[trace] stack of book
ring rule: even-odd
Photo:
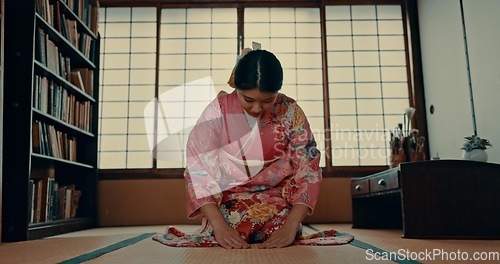
[[[29,201],[31,202],[31,223],[35,223],[74,218],[76,217],[80,198],[82,194],[81,191],[76,189],[75,185],[69,185],[61,186],[54,178],[54,168],[49,168],[47,169],[37,169],[33,171],[30,181],[30,197]]]

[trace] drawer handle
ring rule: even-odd
[[[360,186],[359,184],[355,186],[355,190],[360,191],[361,191],[362,188],[361,185]]]
[[[384,179],[380,179],[378,182],[379,183],[377,184],[382,186],[386,185],[386,181]]]

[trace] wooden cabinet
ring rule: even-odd
[[[367,195],[377,195],[377,193],[382,192],[386,193],[387,195],[387,191],[396,190],[394,191],[399,192],[400,183],[399,182],[399,172],[398,168],[394,168],[389,170],[374,174],[368,177],[358,178],[353,178],[351,182],[351,192],[352,196]]]
[[[500,211],[497,207],[500,203],[500,164],[487,163],[462,160],[438,160],[430,161],[401,163],[399,167],[364,177],[352,179],[353,228],[403,228],[403,237],[408,238],[455,238],[496,239],[500,238]],[[370,186],[366,192],[366,185]]]
[[[370,192],[372,193],[383,192],[397,189],[400,187],[399,183],[398,172],[394,170],[394,171],[377,176],[375,176],[369,179],[370,183]]]
[[[388,170],[368,176],[359,178],[353,178],[351,181],[351,189],[353,209],[353,228],[402,228],[402,216],[399,182],[399,168],[393,168]]]
[[[6,0],[5,5],[4,89],[3,158],[3,176],[2,241],[19,241],[44,237],[94,226],[96,222],[98,95],[99,37],[97,31],[97,14],[98,2],[93,0],[28,0],[24,1]]]
[[[363,180],[355,181],[351,181],[351,194],[354,196],[365,194],[368,194],[370,191],[370,181],[369,179],[365,179]]]

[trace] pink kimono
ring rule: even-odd
[[[220,96],[207,107],[190,134],[187,146],[187,169],[185,174],[187,197],[187,210],[189,218],[196,218],[200,213],[200,207],[209,203],[217,204],[229,225],[240,232],[249,243],[260,243],[269,238],[273,231],[282,226],[294,204],[303,204],[310,208],[308,214],[312,214],[317,200],[322,179],[321,169],[319,165],[320,155],[308,122],[304,113],[294,100],[280,93],[271,109],[263,113],[253,126],[242,108],[235,92]],[[201,230],[195,234],[186,234],[172,227],[168,228],[165,234],[153,237],[157,241],[172,246],[217,246],[211,225],[204,218]],[[349,242],[352,238],[331,230],[303,237],[299,228],[295,244],[341,244]]]

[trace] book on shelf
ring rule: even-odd
[[[91,46],[91,42],[93,42],[93,37],[97,36],[98,32],[98,16],[99,2],[97,1],[80,0],[74,1],[61,1],[37,0],[37,5],[36,12],[50,25],[65,38],[75,47],[86,56],[89,57]],[[86,30],[80,28],[85,26],[94,36],[90,36]],[[78,26],[80,22],[82,26]],[[78,20],[75,20],[75,15]]]
[[[36,119],[32,126],[32,151],[35,153],[40,153],[42,152],[41,147],[41,141],[40,124]]]
[[[48,79],[44,76],[35,75],[34,79],[33,94],[33,107],[38,110],[44,113],[52,116],[66,123],[70,124],[86,131],[91,131],[91,118],[92,104],[87,100],[77,99],[76,96],[70,93],[61,85],[53,81]],[[80,83],[75,85],[85,85],[85,81],[81,78],[78,77],[80,71],[75,71],[73,75],[77,76],[75,81]],[[85,75],[86,80],[93,78]],[[86,74],[90,71],[82,71]],[[91,87],[91,84],[87,85]]]
[[[59,198],[58,203],[59,201],[58,216],[56,216],[60,219],[70,219],[76,217],[77,203],[78,205],[79,200],[75,200],[73,197],[74,193],[78,192],[81,193],[80,191],[76,189],[75,185],[66,185],[68,186],[63,186],[59,189],[58,194]],[[75,212],[74,216],[71,213],[73,209]],[[74,209],[72,208],[75,207]]]
[[[33,221],[34,223],[41,222],[41,211],[42,205],[43,187],[43,183],[41,179],[33,179],[34,184],[34,188],[33,195],[34,195],[33,202],[33,210],[32,208],[33,214]]]
[[[73,85],[74,85],[83,91],[86,91],[83,81],[80,71],[72,71],[70,76],[71,76],[70,80]]]
[[[92,69],[86,68],[75,68],[74,71],[79,73],[79,78],[81,78],[82,85],[84,88],[83,90],[89,95],[93,97],[94,96],[93,85],[93,80],[94,72]]]
[[[82,193],[80,190],[76,189],[75,185],[68,185],[64,186],[61,186],[58,191],[58,195],[59,197],[58,201],[59,205],[58,210],[59,216],[58,214],[59,219],[68,219],[76,217],[80,199]]]
[[[28,202],[29,203],[28,205],[31,210],[30,209],[30,214],[29,219],[30,217],[30,223],[34,223],[35,219],[35,209],[34,211],[35,205],[35,196],[36,198],[35,191],[35,181],[32,179],[30,179],[29,182],[28,195],[29,193]]]
[[[76,188],[73,184],[62,186],[59,184],[55,178],[54,168],[33,168],[32,170],[30,182],[30,192],[31,222],[34,223],[44,222],[62,219],[68,219],[76,217],[80,199],[82,192]]]
[[[41,121],[35,120],[32,126],[33,135],[32,138],[32,152],[35,153],[48,156],[71,161],[77,161],[77,139],[68,135],[68,134],[61,131],[56,130],[53,125],[48,125]]]
[[[71,215],[71,210],[70,210],[72,202],[71,201],[72,194],[74,190],[74,186],[68,186],[65,190],[64,204],[63,217],[62,219],[69,219]]]
[[[38,28],[36,29],[35,40],[35,44],[36,48],[35,51],[35,59],[41,63],[42,65],[46,65],[46,56],[47,52],[46,47],[46,37],[45,33],[42,28]]]
[[[33,167],[31,170],[31,179],[36,180],[37,182],[37,188],[36,192],[37,196],[37,200],[36,204],[37,208],[35,210],[37,215],[36,220],[42,222],[47,221],[50,216],[51,211],[50,206],[52,199],[50,194],[53,190],[53,182],[55,178],[55,171],[53,167],[49,168],[41,168]]]
[[[82,194],[83,193],[79,190],[75,189],[76,190],[73,190],[71,198],[70,213],[70,218],[75,218],[76,216],[79,205],[80,198]]]
[[[33,198],[33,204],[31,207],[32,216],[31,223],[36,223],[75,218],[77,215],[80,199],[82,192],[74,187],[75,185],[60,186],[56,180],[48,178],[47,184],[47,188],[43,187],[44,181],[41,179],[32,180],[33,184],[33,188],[36,188]]]
[[[61,27],[61,31],[58,31],[67,39],[69,39],[68,24],[66,17],[66,15],[62,13],[60,19]]]

